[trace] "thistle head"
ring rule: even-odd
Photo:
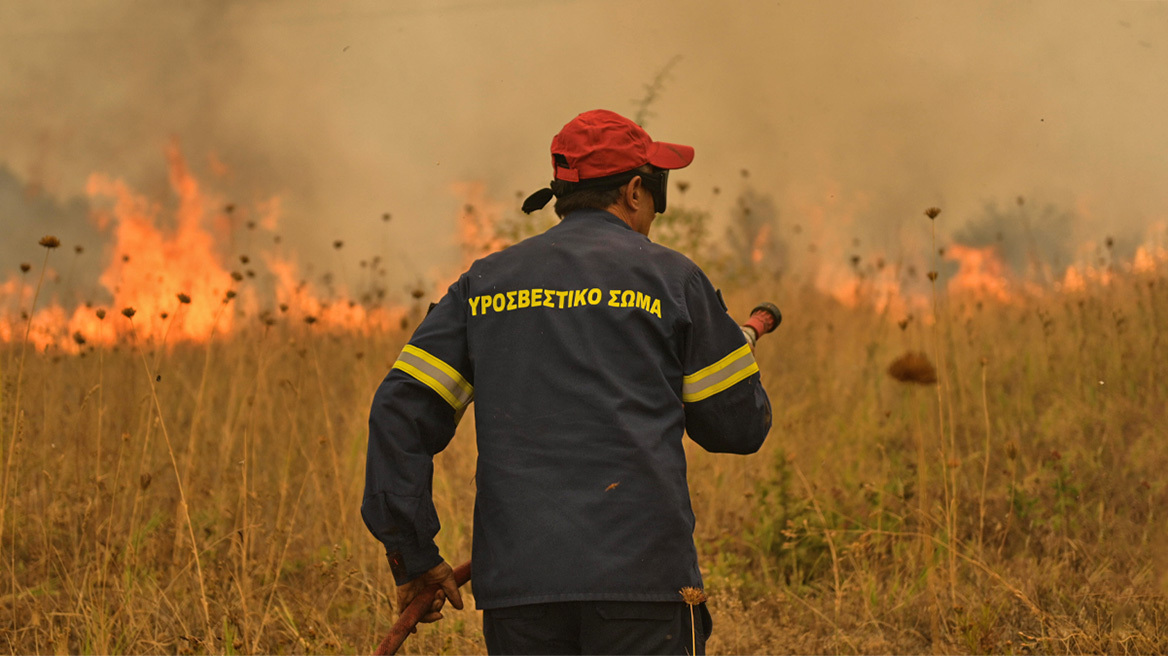
[[[892,362],[887,371],[890,376],[898,381],[907,383],[930,384],[937,382],[937,374],[934,367],[925,354],[918,352],[907,352]]]
[[[58,238],[54,236],[50,235],[46,235],[39,240],[38,244],[48,249],[54,249],[60,246],[60,242]]]
[[[925,210],[925,214],[930,220],[934,220],[941,212],[940,208],[934,207],[930,207]]]
[[[136,314],[136,310],[132,307],[127,307],[122,309],[121,313],[127,318],[131,318]]]
[[[687,587],[680,588],[679,592],[684,602],[691,606],[695,606],[707,601],[707,596],[702,589],[694,587]]]

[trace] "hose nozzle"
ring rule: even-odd
[[[754,308],[751,312],[750,318],[743,324],[742,329],[752,349],[761,336],[773,331],[781,324],[782,315],[779,309],[772,303],[764,302]]]

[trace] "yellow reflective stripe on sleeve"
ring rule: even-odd
[[[408,344],[403,347],[403,353],[409,353],[417,356],[443,373],[464,393],[458,396],[466,396],[468,404],[473,397],[474,393],[473,386],[454,368],[438,358],[420,348]]]
[[[703,400],[728,388],[759,371],[758,367],[749,346],[745,344],[713,364],[683,378],[682,400],[687,403]]]
[[[393,367],[401,370],[431,388],[460,414],[474,398],[474,389],[457,370],[433,355],[413,345],[406,345]]]

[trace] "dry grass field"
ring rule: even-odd
[[[1168,503],[1168,343],[1168,269],[1118,272],[1107,283],[1005,303],[957,295],[939,297],[936,322],[843,304],[803,283],[755,281],[725,290],[732,312],[741,319],[756,300],[773,299],[787,314],[780,330],[760,343],[757,355],[774,408],[774,428],[761,453],[746,458],[690,451],[690,478],[699,547],[715,624],[711,653],[1163,653],[1168,651]],[[165,345],[130,334],[114,346],[92,339],[80,351],[25,348],[18,337],[0,346],[3,491],[0,527],[0,650],[11,653],[356,653],[371,651],[391,625],[393,584],[383,552],[360,520],[368,403],[424,308],[422,298],[398,330],[353,331],[288,313],[237,316],[230,337]],[[473,413],[468,413],[450,447],[437,458],[434,492],[443,526],[439,543],[454,565],[469,557],[475,459]],[[404,647],[410,653],[482,653],[480,614],[448,610],[446,620],[421,629]],[[895,380],[888,367],[906,352],[921,352],[936,368],[936,383]],[[135,322],[112,307],[99,325],[124,331]],[[921,363],[899,370],[901,378],[929,379]]]

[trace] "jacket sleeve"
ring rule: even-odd
[[[398,586],[414,579],[443,560],[433,539],[440,527],[432,498],[433,456],[447,446],[464,411],[473,399],[473,374],[466,341],[466,307],[461,289],[465,279],[459,279],[424,319],[375,393],[370,413],[365,492],[360,512],[370,532],[383,543]]]
[[[684,371],[682,398],[685,409],[686,431],[693,440],[708,451],[744,454],[754,453],[760,448],[771,427],[771,409],[769,399],[761,384],[757,363],[741,329],[729,315],[720,296],[700,269],[696,269],[686,285],[685,299],[689,322],[682,341],[682,360]]]

